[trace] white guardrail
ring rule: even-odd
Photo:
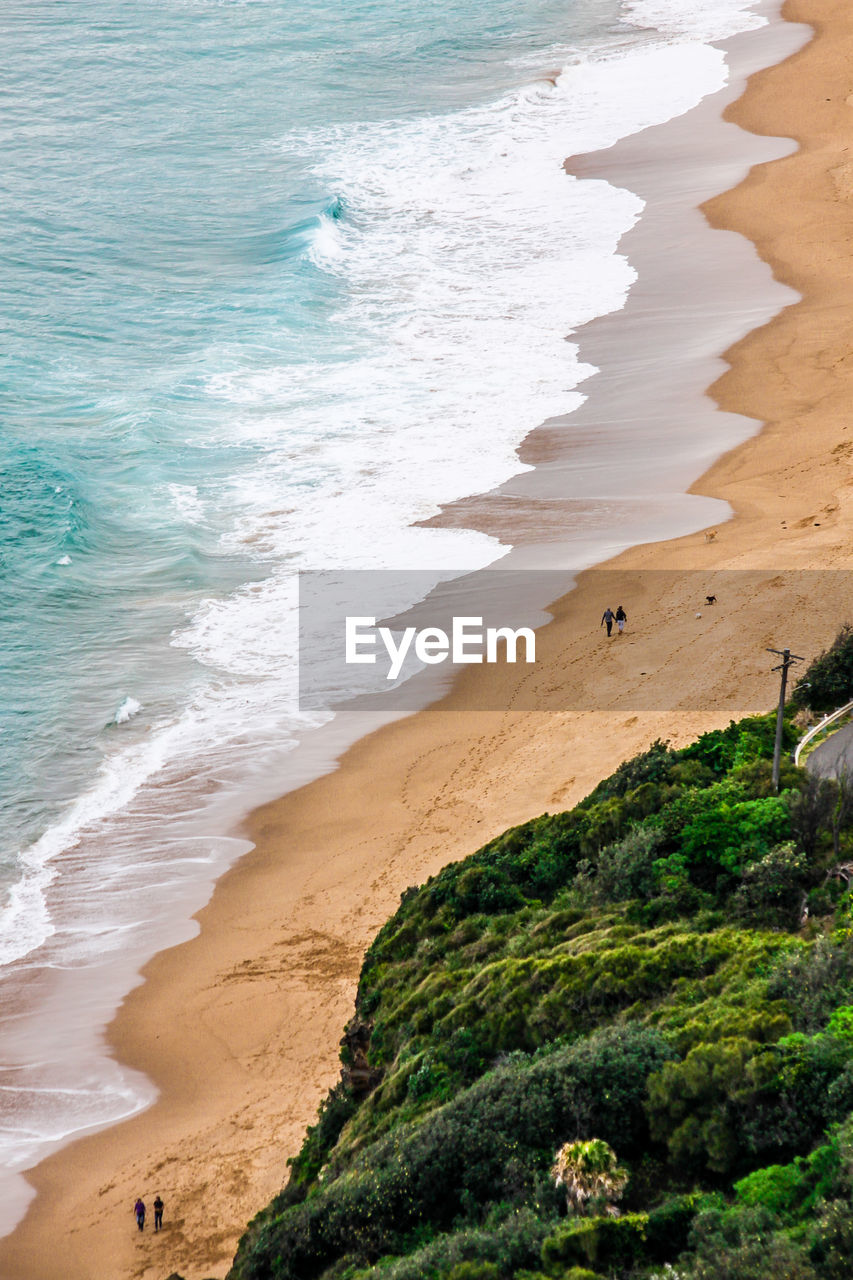
[[[853,700],[825,716],[819,723],[811,728],[798,743],[795,749],[793,759],[794,764],[798,765],[801,752],[815,736],[837,719],[853,710]]]

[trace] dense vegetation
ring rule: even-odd
[[[343,1071],[292,1165],[289,1185],[250,1226],[229,1276],[233,1280],[586,1280],[596,1276],[706,1280],[833,1280],[850,1275],[853,1255],[853,917],[842,861],[853,852],[851,787],[784,766],[779,795],[771,787],[774,716],[747,718],[677,751],[660,742],[622,766],[571,812],[542,816],[511,830],[407,894],[364,958],[354,1017],[343,1042]],[[598,1182],[584,1189],[595,1156]]]
[[[807,672],[796,684],[791,701],[795,707],[807,707],[818,713],[829,712],[843,705],[853,697],[853,628],[848,624],[843,627],[832,645],[813,662]]]

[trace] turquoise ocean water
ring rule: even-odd
[[[3,200],[2,402],[0,552],[2,556],[0,774],[4,804],[0,874],[15,878],[18,856],[96,776],[104,753],[116,749],[115,714],[140,702],[147,727],[178,710],[189,689],[209,680],[211,670],[168,641],[207,598],[224,598],[243,582],[267,576],[267,563],[311,550],[299,530],[260,530],[255,548],[239,522],[264,524],[266,494],[253,493],[253,471],[293,439],[298,453],[277,497],[296,504],[327,478],[305,461],[305,444],[353,435],[343,382],[360,377],[383,340],[382,317],[346,315],[349,280],[321,255],[337,227],[396,210],[367,210],[345,200],[345,174],[316,172],[346,134],[393,162],[394,124],[404,127],[513,93],[527,77],[515,63],[559,38],[605,39],[619,13],[616,1],[569,6],[538,0],[488,5],[310,4],[297,11],[275,3],[200,2],[136,5],[32,3],[6,6],[0,24],[8,67],[0,118]],[[399,230],[405,235],[412,177],[400,174]],[[347,460],[330,458],[328,468],[345,485]]]
[[[38,974],[35,1004],[8,997],[0,1007],[8,1050],[0,1068],[0,1157],[16,1170],[68,1135],[129,1112],[150,1098],[144,1082],[99,1061],[89,1044],[125,987],[94,977],[78,1007],[63,982],[118,955],[150,952],[164,899],[187,918],[237,848],[215,832],[200,841],[189,819],[223,780],[233,784],[311,726],[294,708],[294,570],[303,567],[471,568],[495,561],[506,548],[481,534],[412,528],[444,503],[497,485],[518,470],[514,448],[542,419],[578,405],[587,369],[566,336],[588,319],[621,306],[634,276],[616,243],[643,210],[632,193],[566,178],[560,161],[681,113],[726,82],[725,54],[711,42],[761,23],[765,4],[746,0],[402,0],[308,0],[297,8],[274,0],[171,0],[139,4],[10,2],[0,15],[6,69],[0,89],[2,295],[0,311],[0,959],[9,978]],[[57,1008],[80,1032],[79,1053]]]
[[[251,551],[222,544],[248,506],[233,487],[273,445],[286,445],[286,414],[264,400],[236,405],[212,386],[213,380],[303,374],[325,364],[339,370],[369,347],[374,335],[337,324],[347,284],[313,254],[325,222],[359,215],[344,208],[334,182],[311,172],[327,148],[329,130],[467,106],[514,86],[520,78],[506,62],[529,51],[529,35],[567,28],[565,7],[552,3],[445,6],[354,4],[293,9],[272,3],[201,3],[135,5],[33,3],[7,6],[0,22],[0,35],[14,73],[6,78],[0,127],[3,154],[2,457],[2,730],[3,858],[13,875],[16,856],[92,778],[111,740],[106,729],[128,695],[143,703],[149,722],[173,709],[199,672],[167,639],[209,595],[223,596],[248,579],[265,575]],[[327,430],[346,429],[343,409],[329,416]]]

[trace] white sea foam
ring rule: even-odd
[[[319,220],[308,250],[308,256],[312,262],[321,267],[339,258],[344,251],[337,221],[327,214],[322,214]]]
[[[538,81],[488,107],[439,116],[289,136],[281,144],[290,154],[300,151],[343,214],[322,219],[309,256],[344,285],[346,301],[335,319],[345,356],[333,364],[238,370],[212,375],[208,389],[234,406],[237,416],[228,431],[263,448],[263,463],[242,469],[231,481],[229,499],[238,516],[226,545],[250,550],[270,561],[270,576],[227,601],[206,601],[189,628],[174,638],[202,661],[240,676],[265,676],[284,668],[295,647],[295,596],[286,579],[297,568],[456,567],[459,572],[492,562],[505,550],[496,539],[472,531],[412,528],[458,498],[494,488],[521,469],[515,450],[526,434],[549,416],[568,412],[583,401],[582,383],[593,371],[565,336],[591,318],[622,307],[635,274],[616,246],[643,210],[640,198],[602,182],[578,182],[562,168],[565,155],[610,146],[617,138],[680,114],[726,83],[725,55],[697,40],[654,41],[596,57],[575,57],[553,84]]]
[[[53,871],[35,847],[22,853],[19,868],[19,879],[9,887],[5,904],[0,916],[0,966],[8,964],[31,953],[55,932],[55,926],[47,906],[46,891],[53,878]]]
[[[171,483],[166,487],[176,511],[189,523],[197,523],[204,517],[204,502],[200,499],[198,487],[194,485]]]
[[[158,783],[154,796],[143,803],[144,821],[160,820],[170,806],[199,804],[194,785],[205,791],[205,779],[233,777],[240,765],[249,731],[262,755],[265,742],[281,753],[296,744],[297,734],[322,723],[327,716],[299,712],[292,661],[288,677],[282,682],[258,679],[236,688],[219,683],[200,689],[181,713],[156,725],[149,734],[107,756],[94,782],[38,840],[20,855],[20,879],[12,886],[0,916],[0,965],[9,964],[32,953],[56,932],[45,899],[58,874],[58,856],[94,840],[107,843],[91,873],[86,863],[79,870],[88,887],[103,891],[112,872],[121,876],[136,866],[142,844],[139,814],[127,830],[117,826],[146,783]],[[108,845],[114,837],[116,848],[111,856]],[[101,951],[107,946],[102,936],[98,945]]]
[[[142,708],[142,704],[136,699],[131,696],[127,696],[122,702],[116,712],[114,721],[117,726],[129,722]]]
[[[715,0],[710,6],[706,0],[625,0],[624,11],[627,20],[639,26],[652,28],[665,34],[685,36],[704,41],[720,41],[742,32],[766,25],[768,19],[755,11],[759,6],[758,0]]]
[[[334,363],[226,371],[209,376],[208,393],[233,405],[228,438],[262,447],[263,461],[236,472],[226,493],[235,520],[222,548],[248,549],[269,562],[269,577],[226,598],[205,600],[172,641],[236,684],[220,683],[199,691],[183,712],[107,759],[95,784],[26,854],[24,880],[8,903],[3,959],[24,954],[49,934],[49,920],[38,909],[56,855],[123,810],[141,786],[178,759],[225,760],[233,742],[268,734],[284,742],[318,719],[297,712],[294,666],[297,645],[295,568],[446,568],[461,572],[493,562],[504,549],[496,539],[466,530],[413,528],[449,501],[494,487],[519,470],[516,448],[528,431],[553,414],[565,413],[582,402],[581,384],[593,371],[564,337],[590,318],[622,307],[635,273],[617,251],[618,240],[642,212],[639,198],[602,182],[578,182],[562,169],[565,155],[608,146],[618,138],[680,114],[726,83],[724,54],[677,29],[674,36],[595,56],[576,56],[553,84],[538,81],[486,108],[288,137],[281,145],[303,154],[343,215],[323,215],[306,252],[315,264],[344,283],[346,300],[337,317],[344,357]],[[201,519],[204,507],[195,486],[169,484],[170,499],[188,520]],[[131,705],[125,703],[115,719],[127,724]]]

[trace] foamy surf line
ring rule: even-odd
[[[759,22],[743,0],[728,0],[711,15],[697,13],[672,26],[675,43],[659,42],[569,66],[554,85],[541,84],[483,110],[375,130],[375,137],[313,138],[326,155],[322,168],[358,213],[359,226],[337,231],[325,218],[309,252],[343,272],[357,301],[340,318],[342,329],[360,331],[359,301],[367,295],[369,316],[436,315],[437,334],[395,332],[390,357],[347,360],[312,405],[337,389],[346,400],[353,427],[336,435],[306,414],[305,451],[316,471],[318,453],[327,452],[318,476],[305,473],[299,446],[265,454],[262,468],[237,477],[247,513],[237,524],[233,541],[262,547],[269,560],[297,555],[299,567],[393,567],[386,550],[376,560],[376,548],[392,545],[399,567],[450,566],[462,572],[491,562],[505,550],[499,540],[459,530],[425,531],[411,525],[473,490],[489,490],[519,471],[515,450],[525,434],[550,414],[579,408],[584,396],[570,390],[595,371],[564,339],[565,333],[623,305],[635,273],[615,247],[639,214],[643,203],[625,189],[567,183],[560,166],[569,139],[575,152],[590,151],[685,111],[725,82],[723,53],[702,42]],[[181,719],[156,727],[156,740],[121,751],[107,764],[98,791],[83,798],[27,857],[36,875],[96,821],[121,811],[139,787],[179,756],[192,757],[212,735],[236,737],[273,692],[279,716],[293,715],[292,687],[269,687],[295,663],[293,579],[273,571],[267,581],[206,605],[174,641],[215,670],[255,681],[263,690],[207,691]],[[311,368],[282,377],[224,375],[217,385],[235,406],[276,399],[278,408],[297,408],[316,372]],[[448,252],[453,268],[431,281],[427,305],[417,305],[408,287],[397,297],[384,297],[374,269],[399,277],[389,266],[404,259],[410,264],[406,279],[421,283]],[[289,486],[313,480],[310,501],[295,505],[292,522],[277,506]],[[649,17],[666,28],[667,6],[634,3],[627,10],[638,25]],[[443,397],[461,386],[468,402],[471,368],[480,372],[476,412]],[[351,483],[358,460],[382,445],[382,467]],[[505,358],[529,334],[523,379]],[[409,215],[430,202],[427,224],[413,239]],[[125,724],[138,707],[129,695],[115,720]],[[495,258],[513,265],[503,281],[494,277]],[[412,206],[399,202],[399,189],[420,191]],[[400,369],[418,369],[411,386],[400,383]],[[492,317],[503,309],[509,322],[501,334]],[[470,263],[468,286],[456,269],[462,259]],[[517,215],[530,236],[526,246],[517,236]],[[460,423],[466,430],[465,457],[457,447]],[[482,215],[512,206],[512,219]],[[380,403],[377,411],[360,403],[366,394]],[[426,336],[435,343],[431,359],[423,354]],[[552,246],[562,239],[571,247],[567,255]],[[481,310],[472,317],[467,314],[482,295]],[[446,238],[458,226],[459,244]],[[452,163],[461,150],[468,163]]]
[[[126,1071],[112,1090],[103,1073],[103,1027],[146,958],[195,931],[188,917],[204,903],[213,883],[246,845],[217,839],[214,832],[230,829],[247,807],[270,796],[269,761],[282,754],[274,745],[284,721],[294,729],[291,703],[280,703],[270,715],[271,677],[282,651],[253,641],[240,674],[259,681],[255,692],[241,691],[242,703],[212,700],[191,719],[192,733],[179,720],[132,760],[137,772],[129,779],[115,769],[105,796],[93,795],[35,865],[29,885],[43,905],[45,928],[55,932],[30,949],[17,976],[27,1000],[3,999],[21,1050],[17,1066],[26,1076],[35,1055],[54,1082],[43,1087],[41,1097],[63,1098],[62,1078],[88,1078],[96,1110],[99,1090],[110,1099],[99,1120],[92,1114],[26,1118],[13,1133],[7,1168],[22,1169],[78,1132],[119,1119],[151,1101],[151,1089]],[[275,579],[227,604],[212,603],[182,641],[197,644],[210,655],[225,643],[234,648],[233,625],[253,637],[275,635],[290,580]],[[636,513],[619,528],[608,513],[605,529],[587,530],[573,542],[569,563],[574,568],[598,561],[649,533]],[[331,759],[366,726],[338,725],[301,746],[286,762],[290,787],[331,766]],[[496,537],[445,537],[432,531],[414,529],[404,551],[419,564],[436,562],[436,541],[458,558],[460,545],[475,549],[468,566],[489,562],[501,548]],[[179,763],[195,749],[203,758],[203,743],[223,722],[228,728],[222,739],[233,750],[251,745],[258,775],[253,779],[235,764],[224,747],[198,769]],[[406,515],[396,508],[397,519],[433,513],[440,496],[433,486]],[[696,514],[684,508],[675,520],[657,522],[660,536],[686,531]],[[229,774],[230,782],[212,805],[203,798],[208,780]],[[69,1036],[68,1021],[77,1021],[82,1007],[90,1019],[83,1035]],[[376,480],[358,497],[362,505],[380,501],[383,496]],[[487,474],[499,481],[514,464],[508,442],[503,463]],[[549,380],[547,393],[563,411],[571,395],[556,396]],[[103,918],[92,920],[93,889],[97,888]],[[723,66],[716,50],[709,63],[718,79]],[[317,533],[323,534],[323,513],[319,506],[315,514]],[[263,727],[249,736],[246,725],[254,717]],[[4,1203],[21,1208],[11,1193]],[[108,969],[112,980],[105,990],[102,983]],[[389,534],[373,526],[370,537]],[[411,465],[411,458],[400,456],[399,465]],[[447,333],[458,330],[456,315]],[[57,1042],[44,1032],[49,1023]],[[624,205],[636,210],[635,196]],[[179,821],[168,813],[189,814]],[[273,791],[289,789],[278,781]]]

